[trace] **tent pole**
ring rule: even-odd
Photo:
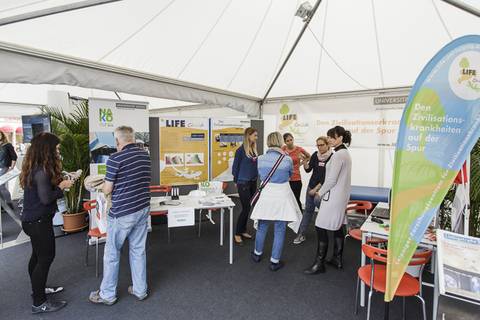
[[[264,109],[262,107],[266,100],[270,92],[278,79],[287,63],[290,58],[303,35],[309,24],[316,12],[321,2],[321,0],[317,0],[317,1],[314,6],[311,13],[305,22],[303,27],[296,39],[293,45],[281,66],[269,87],[260,103],[260,110]]]
[[[479,17],[480,17],[480,10],[472,6],[466,4],[460,1],[456,0],[441,0],[451,5],[476,16]]]
[[[70,11],[76,10],[99,5],[115,2],[122,1],[120,0],[87,0],[54,7],[35,11],[17,15],[10,17],[0,19],[0,26],[2,26],[15,23],[47,16]]]

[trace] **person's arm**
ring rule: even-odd
[[[293,162],[291,158],[290,157],[286,158],[288,157],[285,157],[289,163],[289,176],[290,178],[293,174]]]
[[[242,150],[239,148],[243,148],[243,145],[236,150],[234,160],[232,167],[232,174],[234,178],[234,182],[237,183],[238,179],[239,169],[240,171],[240,166],[242,155]]]
[[[72,186],[73,181],[69,180],[64,180],[57,186],[52,189],[52,185],[50,179],[46,173],[46,172],[42,170],[38,170],[35,174],[33,178],[35,183],[37,187],[37,191],[40,201],[44,205],[48,205],[54,203],[58,199],[63,197],[63,190]]]
[[[105,181],[103,186],[102,190],[105,195],[107,195],[111,193],[112,193],[113,189],[113,182],[107,181]]]
[[[315,154],[314,152],[313,156],[310,157],[309,161],[304,161],[304,168],[307,173],[311,172],[314,166],[314,160],[315,162],[314,158]]]
[[[320,197],[322,197],[335,186],[338,180],[341,171],[343,167],[344,162],[341,156],[337,156],[339,157],[332,157],[330,160],[330,165],[326,171],[326,177],[324,183],[321,187],[317,193]]]
[[[110,157],[107,161],[106,165],[107,169],[106,171],[105,182],[102,190],[105,195],[112,193],[114,185],[115,180],[116,180],[119,168],[120,163],[116,161],[113,157]]]
[[[16,162],[18,158],[18,157],[14,149],[13,145],[9,143],[6,147],[9,154],[9,156],[11,160],[11,165],[9,169],[11,170],[15,168]]]
[[[304,154],[302,155],[306,158],[304,159],[309,159],[311,156],[304,148],[300,147],[300,150],[301,154]]]

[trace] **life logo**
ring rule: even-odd
[[[290,113],[290,107],[286,104],[282,104],[279,111],[280,113],[281,120],[279,126],[279,130],[284,130],[293,125],[297,120],[297,115],[295,114]]]
[[[101,125],[106,127],[113,126],[113,113],[111,109],[109,108],[99,108],[99,120]]]
[[[467,100],[475,100],[480,98],[480,51],[467,51],[457,56],[452,62],[449,72],[449,81],[451,88],[456,95],[461,98]]]

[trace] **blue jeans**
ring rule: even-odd
[[[276,221],[262,220],[258,220],[258,224],[257,229],[255,240],[255,254],[262,255],[266,236],[270,223],[274,222],[274,240],[272,249],[271,262],[276,263],[280,261],[281,256],[285,237],[287,222],[285,221]]]
[[[315,212],[315,207],[319,208],[320,204],[320,200],[321,201],[318,197],[316,200],[314,196],[311,196],[307,193],[312,189],[308,188],[307,188],[305,204],[305,208],[301,223],[299,229],[298,234],[300,235],[305,233]]]
[[[147,293],[146,272],[146,243],[148,219],[150,208],[146,208],[131,214],[117,218],[108,217],[107,233],[107,237],[104,254],[103,279],[100,288],[100,295],[103,300],[113,301],[116,297],[116,290],[118,278],[121,249],[127,237],[129,241],[129,255],[131,274],[133,285],[133,291],[136,296],[142,296]]]

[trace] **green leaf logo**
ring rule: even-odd
[[[289,106],[287,104],[283,104],[280,109],[280,113],[281,115],[285,115],[289,113],[290,111]]]
[[[469,65],[469,61],[468,59],[464,57],[465,58],[462,58],[459,64],[461,68],[465,69],[469,68],[470,64]]]

